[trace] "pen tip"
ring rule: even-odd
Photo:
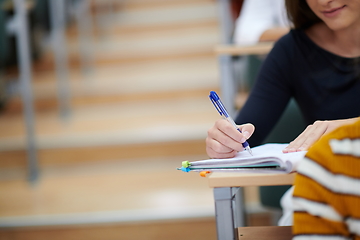
[[[253,156],[252,150],[248,147],[245,149],[247,149],[249,153]]]

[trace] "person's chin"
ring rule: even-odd
[[[348,28],[349,28],[349,24],[347,24],[343,21],[332,21],[327,23],[326,23],[329,28],[334,31],[339,31],[344,30]]]

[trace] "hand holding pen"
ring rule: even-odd
[[[224,119],[216,121],[214,126],[208,130],[208,136],[206,140],[206,150],[209,157],[214,158],[227,158],[234,157],[238,151],[244,151],[244,148],[248,150],[251,155],[251,150],[246,140],[251,136],[254,131],[254,126],[251,124],[246,124],[239,126],[237,126],[228,114],[220,99],[216,93],[212,91],[209,96],[215,107],[219,113]]]

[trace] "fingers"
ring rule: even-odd
[[[308,150],[310,146],[311,146],[328,131],[329,123],[326,121],[316,121],[313,125],[309,125],[302,133],[283,150],[284,153]]]
[[[212,138],[208,137],[206,139],[206,146],[210,148],[214,151],[220,153],[228,153],[234,150],[236,151],[240,151],[242,150],[242,146],[240,142],[233,141],[233,140],[228,137],[224,135],[225,136]]]
[[[207,142],[207,146],[211,148],[214,152],[221,153],[228,153],[234,151],[242,151],[243,149],[242,145],[243,135],[233,127],[230,123],[225,120],[220,120],[215,123],[214,127],[209,130],[208,133]]]
[[[220,142],[226,146],[228,146],[233,149],[238,151],[242,150],[242,149],[238,147],[238,143],[242,143],[244,139],[244,136],[230,123],[226,120],[222,119],[215,122],[215,126],[214,126],[217,131],[214,131],[212,136]]]
[[[212,158],[219,158],[217,159],[230,158],[235,157],[235,156],[237,152],[238,151],[232,150],[231,150],[228,152],[218,152],[209,147],[206,147],[206,151],[209,157],[210,156]]]
[[[247,126],[240,126],[246,131],[246,135],[241,133],[231,124],[227,121],[222,119],[217,121],[213,127],[208,130],[208,136],[206,139],[206,150],[208,155],[212,158],[226,158],[235,157],[236,153],[243,150],[242,143],[246,141],[247,138],[251,136],[254,131],[254,127],[250,124]]]

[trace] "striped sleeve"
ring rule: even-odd
[[[295,182],[295,186],[293,198],[294,214],[294,222],[293,226],[294,240],[311,239],[355,239],[360,240],[360,120],[354,124],[344,126],[325,136],[315,144],[308,152],[306,156],[299,165],[298,172]]]

